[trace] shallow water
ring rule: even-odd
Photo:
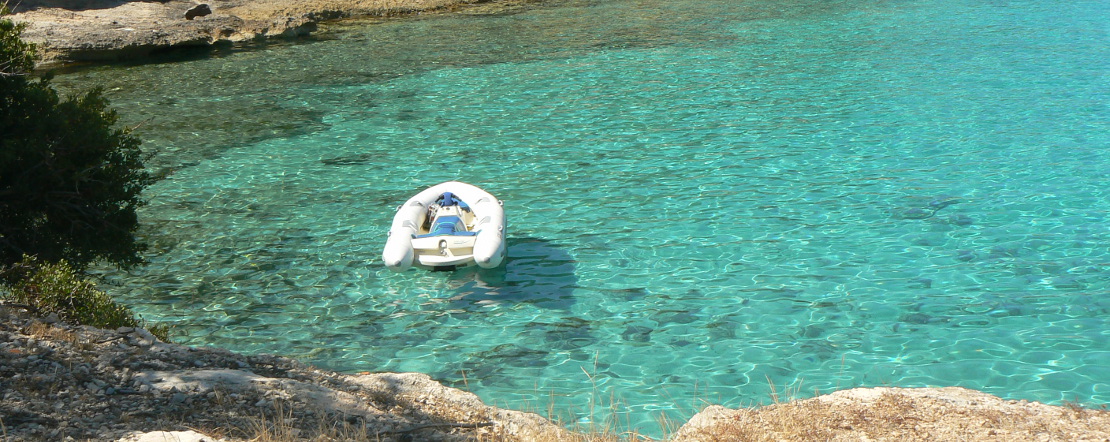
[[[620,428],[660,436],[659,419],[684,420],[707,402],[733,407],[770,402],[772,393],[801,396],[859,386],[965,386],[1008,398],[1096,405],[1110,402],[1110,346],[1106,318],[1110,308],[1110,107],[1110,4],[1098,1],[643,1],[559,2],[497,15],[432,16],[399,21],[334,25],[315,42],[277,45],[183,62],[93,69],[59,76],[59,86],[100,84],[157,156],[151,163],[168,177],[149,189],[142,215],[151,263],[129,275],[108,272],[112,293],[149,319],[173,323],[183,343],[287,355],[338,371],[417,371],[477,394],[490,404],[539,412],[585,426],[611,420]],[[379,254],[395,207],[423,187],[454,179],[478,184],[507,202],[511,259],[501,271],[391,274]]]

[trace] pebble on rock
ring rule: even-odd
[[[212,10],[208,4],[200,4],[188,10],[185,14],[186,20],[194,20],[194,18],[206,16],[212,14]]]

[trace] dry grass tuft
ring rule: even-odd
[[[75,333],[47,323],[36,321],[32,321],[25,331],[25,333],[38,339],[45,339],[61,341],[72,343],[77,342],[77,337]]]

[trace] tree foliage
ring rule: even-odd
[[[16,23],[10,20],[0,19],[0,76],[11,76],[25,74],[33,69],[34,63],[34,45],[23,42],[20,38],[21,32],[27,26],[22,23]],[[8,15],[9,11],[6,3],[0,3],[0,16]]]
[[[114,127],[118,119],[99,88],[62,99],[51,86],[48,77],[34,79],[29,73],[33,66],[33,46],[23,43],[18,37],[23,27],[0,17],[0,65],[4,70],[0,78],[0,267],[18,262],[27,254],[49,262],[66,260],[79,269],[94,261],[106,261],[125,267],[138,263],[144,246],[135,239],[134,233],[138,226],[136,211],[142,204],[140,193],[152,180],[143,165],[140,141],[126,130]]]

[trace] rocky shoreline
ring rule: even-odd
[[[162,441],[169,440],[311,440],[548,441],[625,440],[619,434],[576,434],[538,415],[487,406],[473,394],[441,385],[424,374],[372,373],[344,374],[320,370],[285,357],[269,355],[240,355],[222,349],[196,348],[161,342],[144,329],[130,328],[110,330],[64,324],[54,319],[35,317],[19,306],[0,304],[0,440]],[[762,440],[1110,440],[1110,411],[1008,400],[961,388],[861,388],[758,408],[706,407],[670,437],[670,441]]]
[[[511,0],[486,3],[490,0],[161,0],[139,1],[117,0],[8,0],[13,12],[12,20],[29,24],[22,38],[38,46],[40,68],[77,62],[104,62],[143,58],[155,53],[172,49],[249,42],[278,37],[283,38],[303,36],[314,32],[321,21],[353,17],[390,16],[452,10],[481,3],[494,10],[519,4],[528,0]]]
[[[210,439],[251,440],[259,434],[286,435],[286,440],[316,439],[421,440],[561,440],[568,432],[538,415],[485,406],[474,394],[446,387],[419,373],[342,374],[319,370],[284,357],[269,355],[245,356],[218,349],[196,348],[161,342],[144,329],[129,328],[110,330],[64,324],[51,318],[37,318],[18,307],[0,304],[0,440],[87,440],[91,441],[138,440],[143,433],[192,432],[205,435]]]

